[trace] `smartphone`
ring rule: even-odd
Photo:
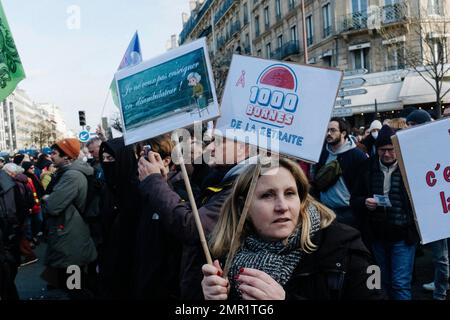
[[[151,150],[151,145],[144,145],[143,148],[144,153],[144,157],[147,161],[148,159],[148,154]]]

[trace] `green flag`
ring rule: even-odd
[[[13,39],[1,2],[0,3],[0,101],[2,101],[13,92],[20,81],[25,78],[25,75],[22,64]]]

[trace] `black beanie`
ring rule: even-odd
[[[393,129],[387,125],[383,125],[381,129],[378,134],[378,136],[375,142],[375,146],[378,148],[389,144],[392,144],[391,137],[391,136],[395,135],[395,133]]]
[[[20,165],[23,160],[25,156],[22,154],[16,154],[13,159],[13,163],[15,163],[15,164],[20,166]]]
[[[26,161],[22,163],[22,168],[23,168],[25,172],[33,166],[33,163],[28,161]]]
[[[430,114],[424,110],[419,109],[414,111],[407,116],[406,120],[407,124],[409,122],[413,122],[416,124],[422,124],[428,122],[429,122],[432,120]]]

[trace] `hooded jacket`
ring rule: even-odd
[[[319,162],[316,168],[316,172],[324,165],[336,159],[338,160],[342,170],[342,175],[336,183],[336,184],[324,192],[320,192],[320,201],[331,208],[349,207],[350,203],[350,189],[351,191],[355,181],[357,171],[362,162],[367,159],[367,155],[364,152],[357,148],[355,143],[352,139],[348,138],[342,146],[334,153],[327,143],[322,153]]]
[[[132,296],[133,286],[137,226],[141,207],[138,189],[139,184],[137,166],[137,160],[132,146],[125,146],[123,137],[102,142],[99,152],[99,156],[104,175],[105,185],[100,202],[101,212],[102,243],[99,249],[100,278],[103,297],[115,299],[128,299]],[[102,161],[105,151],[113,156],[116,161],[110,162]]]
[[[48,197],[43,199],[42,204],[42,209],[48,220],[48,245],[45,260],[47,266],[58,268],[66,268],[70,265],[84,266],[95,260],[97,255],[94,243],[90,236],[88,225],[84,221],[80,213],[84,209],[85,205],[88,188],[87,181],[85,175],[93,175],[93,169],[87,164],[79,160],[75,160],[72,164],[59,168],[51,192]]]

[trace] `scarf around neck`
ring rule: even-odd
[[[264,240],[256,235],[251,235],[247,237],[241,245],[236,254],[231,265],[228,278],[231,285],[230,299],[242,299],[238,289],[238,283],[234,278],[239,272],[240,268],[252,268],[262,271],[266,273],[282,286],[288,282],[294,270],[300,262],[303,252],[300,248],[301,227],[297,227],[294,232],[287,240],[271,241]],[[320,214],[315,206],[311,204],[307,209],[311,224],[310,238],[320,229]]]

